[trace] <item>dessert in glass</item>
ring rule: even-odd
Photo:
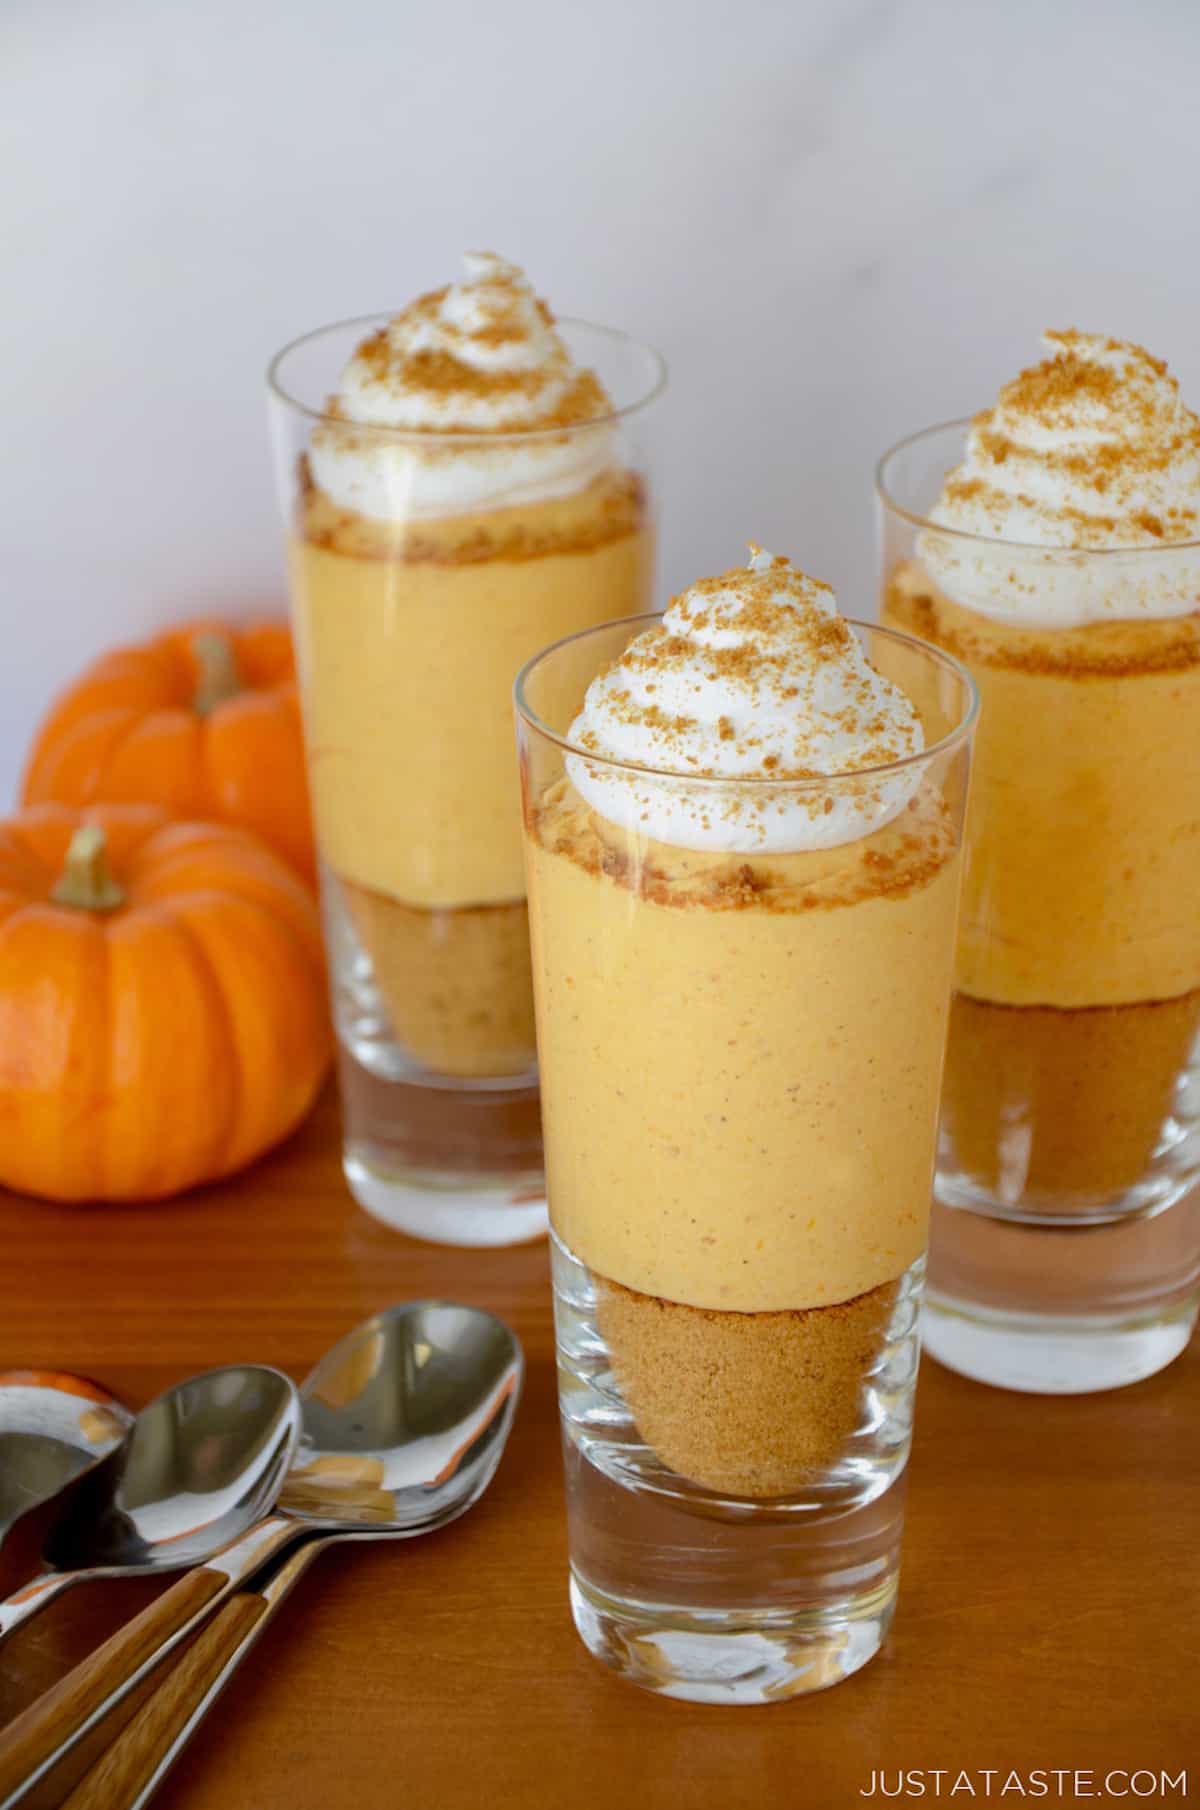
[[[981,711],[936,1183],[924,1338],[932,1354],[968,1375],[999,1385],[1042,1392],[1080,1392],[1132,1382],[1165,1366],[1185,1347],[1195,1320],[1200,1279],[1200,1203],[1185,1198],[1200,1171],[1200,917],[1194,905],[1200,858],[1200,427],[1163,364],[1138,347],[1098,335],[1048,333],[1048,357],[1006,386],[992,410],[905,440],[879,466],[884,621],[957,656],[977,680]]]
[[[957,663],[907,637],[845,621],[828,586],[755,549],[749,566],[695,584],[661,614],[608,625],[561,642],[525,667],[517,691],[575,1624],[592,1653],[648,1689],[699,1700],[760,1703],[815,1689],[855,1672],[880,1647],[893,1610],[917,1357],[917,1325],[953,951],[974,690]]]
[[[657,355],[618,332],[554,318],[516,268],[489,254],[470,254],[463,281],[423,296],[401,312],[322,329],[285,348],[270,367],[271,415],[288,548],[294,629],[340,1061],[347,1180],[359,1202],[378,1217],[417,1236],[465,1244],[500,1244],[542,1234],[546,1226],[518,783],[511,722],[512,675],[546,641],[649,604],[654,548],[648,432],[664,375]]]

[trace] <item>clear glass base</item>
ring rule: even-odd
[[[537,1090],[531,1087],[455,1091],[398,1080],[383,1080],[362,1067],[343,1045],[338,1054],[345,1137],[343,1167],[353,1197],[371,1215],[407,1235],[434,1242],[473,1247],[493,1247],[529,1241],[546,1235],[547,1214]]]
[[[807,1611],[716,1611],[707,1614],[663,1603],[639,1603],[605,1594],[587,1582],[573,1566],[570,1579],[570,1601],[576,1629],[591,1654],[626,1679],[658,1694],[696,1702],[748,1705],[771,1703],[826,1688],[859,1671],[878,1651],[889,1629],[896,1598],[898,1573],[894,1570],[873,1589],[829,1607]]]
[[[390,1227],[422,1240],[466,1247],[495,1247],[532,1241],[547,1234],[547,1210],[544,1179],[534,1171],[525,1177],[508,1174],[486,1177],[473,1173],[397,1169],[373,1159],[371,1151],[348,1142],[343,1155],[344,1174],[354,1198],[367,1212]]]
[[[1187,1347],[1198,1315],[1195,1302],[1157,1319],[1127,1322],[1079,1317],[1069,1319],[986,1312],[969,1303],[941,1297],[932,1291],[927,1292],[922,1325],[922,1342],[929,1356],[975,1381],[1018,1391],[1051,1394],[1088,1393],[1123,1387],[1149,1377],[1173,1362]]]
[[[930,1356],[974,1380],[1032,1393],[1084,1393],[1122,1387],[1149,1377],[1173,1361],[1188,1344],[1200,1301],[1200,1193],[1163,1208],[1149,1208],[1101,1223],[992,1216],[935,1198],[931,1236],[930,1271],[922,1322],[922,1344]]]
[[[916,1360],[921,1264],[899,1281],[890,1311],[875,1331],[876,1347],[853,1378],[854,1411],[839,1432],[802,1462],[784,1495],[752,1496],[714,1487],[677,1471],[647,1442],[624,1395],[622,1380],[638,1375],[637,1327],[610,1315],[611,1286],[590,1271],[551,1233],[573,1612],[580,1635],[593,1654],[629,1680],[663,1694],[707,1702],[764,1703],[826,1687],[858,1670],[877,1651],[888,1629],[896,1594]],[[657,1342],[671,1305],[640,1297],[657,1331],[654,1362],[699,1364],[697,1403],[681,1378],[680,1413],[691,1423],[737,1438],[730,1401],[753,1407],[753,1377],[711,1367],[690,1326],[683,1329],[684,1352]],[[818,1403],[821,1366],[798,1376],[776,1444],[781,1450]],[[710,1322],[753,1317],[712,1314]],[[838,1357],[831,1345],[825,1369]]]
[[[1186,1168],[1149,1172],[1142,1180],[1116,1191],[1064,1192],[1010,1189],[1002,1193],[951,1167],[949,1163],[939,1164],[936,1196],[945,1205],[966,1211],[1039,1227],[1061,1225],[1073,1228],[1112,1223],[1138,1214],[1161,1213],[1181,1201],[1196,1185],[1200,1175],[1193,1159]],[[1196,1139],[1189,1154],[1194,1158]]]

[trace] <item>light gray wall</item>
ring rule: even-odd
[[[870,467],[881,445],[912,427],[983,405],[1006,376],[1036,357],[1041,327],[1072,324],[1137,337],[1170,361],[1200,406],[1200,337],[1197,332],[1200,8],[1188,0],[594,0],[212,0],[0,0],[0,324],[5,345],[0,799],[11,790],[25,738],[52,687],[98,647],[199,607],[245,610],[283,595],[260,390],[269,352],[305,326],[402,302],[454,274],[462,247],[486,245],[520,261],[558,309],[622,324],[662,346],[672,366],[664,585],[733,563],[751,536],[834,581],[848,611],[868,611],[872,573]]]

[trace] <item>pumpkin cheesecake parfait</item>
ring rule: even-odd
[[[271,367],[272,419],[287,532],[298,668],[339,1047],[347,1177],[358,1201],[377,1216],[413,1234],[453,1242],[496,1245],[544,1232],[545,1212],[518,783],[511,720],[512,675],[546,641],[647,606],[654,562],[647,429],[664,376],[652,351],[609,329],[556,321],[516,268],[489,254],[470,254],[463,281],[422,296],[398,314],[351,322],[311,334],[283,351]]]
[[[980,1380],[1037,1391],[1076,1392],[1130,1383],[1167,1365],[1188,1343],[1200,1288],[1200,1204],[1185,1197],[1200,1172],[1200,913],[1200,420],[1185,407],[1165,366],[1139,347],[1093,334],[1047,333],[1047,358],[1004,387],[994,409],[903,442],[880,463],[884,620],[958,656],[981,690],[981,717],[934,1210],[926,1342],[936,1357]]]
[[[846,622],[830,590],[782,560],[755,550],[748,566],[693,585],[662,614],[609,625],[560,643],[527,666],[517,686],[575,1620],[586,1646],[615,1669],[655,1691],[708,1701],[762,1702],[818,1688],[856,1671],[878,1648],[892,1615],[917,1353],[916,1334],[959,885],[959,845],[973,714],[971,682],[954,662],[906,637]]]

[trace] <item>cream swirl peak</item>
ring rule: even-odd
[[[635,833],[688,849],[751,853],[779,853],[826,848],[856,839],[888,822],[911,798],[919,779],[911,768],[889,776],[870,771],[921,751],[924,744],[919,718],[905,694],[871,666],[829,587],[752,545],[749,566],[700,581],[674,599],[660,621],[634,638],[619,659],[593,680],[568,739],[580,750],[566,762],[574,786],[599,815]],[[628,765],[615,767],[585,758],[588,752]]]
[[[481,510],[571,494],[611,467],[613,459],[612,404],[595,374],[575,365],[546,304],[536,297],[519,268],[489,253],[468,253],[464,280],[420,297],[358,346],[311,444],[313,480],[339,505],[374,519],[389,520]],[[494,436],[533,436],[527,439],[487,440]]]
[[[1004,387],[995,406],[973,419],[963,463],[948,474],[931,522],[1005,545],[1003,551],[927,531],[921,538],[921,555],[951,598],[994,619],[1037,627],[1073,627],[1097,620],[1182,615],[1200,608],[1200,547],[1186,545],[1200,539],[1200,420],[1184,405],[1165,365],[1135,344],[1068,330],[1043,336],[1051,356]]]

